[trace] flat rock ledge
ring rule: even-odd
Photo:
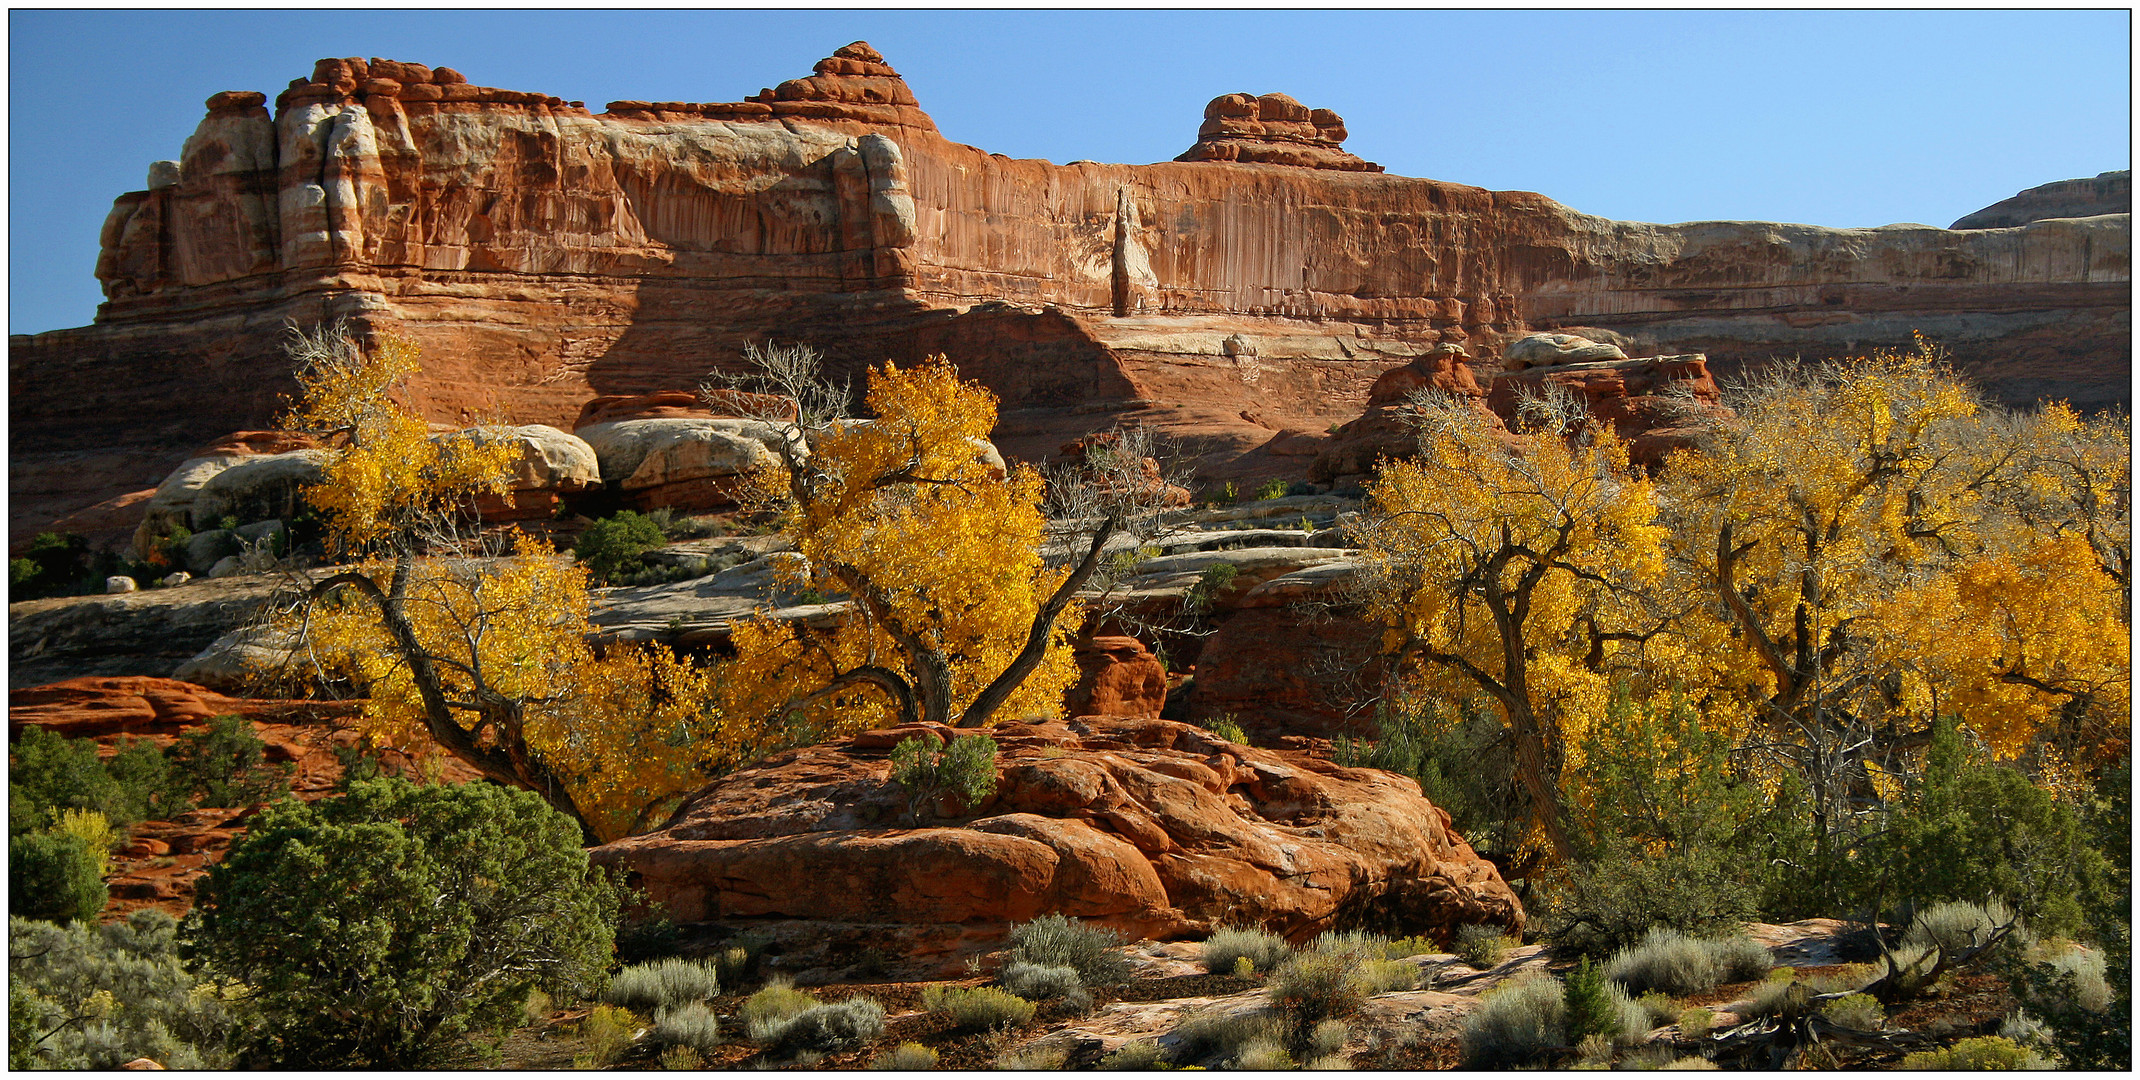
[[[1250,748],[1189,725],[1154,719],[1079,717],[1069,721],[1004,725],[989,732],[999,743],[997,791],[972,808],[941,800],[910,818],[908,791],[890,778],[890,748],[905,736],[949,737],[950,729],[918,724],[790,751],[710,784],[660,830],[594,848],[594,862],[620,868],[676,921],[755,930],[774,937],[784,970],[830,972],[862,959],[913,974],[955,974],[964,960],[999,947],[1010,925],[1056,912],[1113,928],[1128,940],[1200,938],[1221,924],[1260,925],[1300,942],[1332,928],[1446,936],[1462,923],[1521,928],[1523,907],[1491,864],[1477,855],[1412,780],[1385,771],[1337,766],[1302,752]]]

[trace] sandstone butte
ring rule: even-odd
[[[481,87],[451,69],[384,60],[329,59],[279,93],[219,92],[177,161],[151,165],[147,190],[119,195],[103,229],[97,271],[107,297],[93,326],[11,338],[10,539],[155,484],[191,450],[234,430],[266,430],[291,383],[277,344],[284,325],[347,318],[361,335],[410,337],[428,362],[411,399],[434,423],[485,417],[566,427],[591,398],[687,390],[751,341],[811,342],[844,369],[944,352],[1003,398],[997,442],[1010,455],[1031,460],[1120,419],[1186,439],[1209,480],[1305,475],[1326,428],[1358,418],[1378,375],[1453,343],[1490,370],[1510,333],[1582,325],[1626,333],[1658,354],[1706,354],[1718,375],[1771,357],[1847,355],[1929,334],[2003,401],[2062,397],[2088,408],[2128,398],[2130,211],[1959,231],[1910,224],[1851,230],[1755,222],[1627,223],[1581,214],[1541,195],[1390,175],[1343,150],[1343,120],[1279,94],[1221,96],[1180,160],[1140,166],[1011,159],[946,139],[883,57],[860,41],[819,62],[814,73],[733,103],[612,101],[602,113],[545,94]]]

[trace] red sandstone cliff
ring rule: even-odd
[[[97,269],[109,297],[94,326],[12,339],[11,534],[158,480],[189,448],[230,430],[266,427],[288,380],[276,344],[284,322],[349,317],[361,332],[411,337],[428,359],[415,395],[434,421],[498,412],[514,422],[567,424],[590,397],[688,388],[752,339],[809,340],[847,367],[945,352],[1005,398],[999,445],[1032,459],[1120,417],[1190,440],[1209,476],[1301,475],[1317,449],[1310,434],[1355,417],[1379,373],[1450,342],[1489,362],[1508,331],[1579,324],[1617,329],[1669,353],[1705,352],[1719,371],[1774,355],[1836,355],[1929,334],[2008,400],[2052,394],[2095,406],[2124,400],[2129,329],[2129,215],[1966,232],[1910,227],[1844,231],[1758,223],[1634,224],[1585,216],[1537,195],[1385,175],[1341,150],[1343,121],[1278,95],[1219,98],[1189,160],[1140,166],[1012,160],[943,139],[883,57],[856,42],[799,78],[735,104],[615,102],[602,114],[542,94],[477,87],[450,69],[387,61],[325,60],[274,100],[253,92],[218,93],[178,165],[114,204]]]

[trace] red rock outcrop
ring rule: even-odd
[[[1499,375],[1493,380],[1487,404],[1504,419],[1513,419],[1522,394],[1539,394],[1548,383],[1565,389],[1578,396],[1594,419],[1612,424],[1618,437],[1627,440],[1632,461],[1657,466],[1671,450],[1691,445],[1702,429],[1732,414],[1720,404],[1718,387],[1708,371],[1705,357],[1699,355],[1665,356],[1531,368]]]
[[[1460,922],[1520,926],[1523,908],[1490,864],[1480,859],[1409,779],[1376,770],[1343,768],[1303,754],[1230,744],[1198,728],[1166,721],[1089,718],[1067,724],[1020,724],[996,728],[998,788],[954,820],[901,828],[908,793],[889,779],[888,748],[899,731],[785,753],[712,783],[661,830],[595,848],[595,863],[621,867],[679,922],[717,921],[782,932],[818,951],[860,938],[926,970],[953,972],[967,955],[998,946],[1008,925],[1054,911],[1155,939],[1198,935],[1221,923],[1248,919],[1299,941],[1331,927],[1377,926],[1408,933],[1448,934]]]
[[[2032,188],[1959,219],[1949,227],[1954,230],[2010,228],[2049,218],[2072,218],[2131,213],[2132,193],[2130,170],[2103,172],[2094,178],[2065,180]]]
[[[1134,636],[1103,635],[1077,641],[1072,654],[1080,670],[1080,679],[1065,696],[1064,714],[1071,717],[1093,715],[1138,718],[1158,717],[1166,701],[1167,671],[1149,649]]]
[[[1300,474],[1306,433],[1355,418],[1377,374],[1445,342],[1490,362],[1508,332],[1582,324],[1622,331],[1657,353],[1705,353],[1719,371],[1772,357],[1847,355],[1928,333],[2007,401],[2054,394],[2091,408],[2128,397],[2130,217],[2045,220],[2011,230],[1831,229],[1756,223],[1637,224],[1587,217],[1539,196],[1348,169],[1205,160],[1134,166],[1011,160],[943,139],[881,57],[852,45],[803,78],[729,106],[678,108],[621,102],[600,116],[543,94],[476,87],[451,70],[382,60],[325,60],[269,111],[261,93],[217,94],[173,174],[115,201],[96,271],[108,294],[95,326],[11,339],[11,534],[157,480],[206,437],[269,423],[290,385],[281,328],[347,317],[360,336],[405,335],[428,359],[409,396],[430,420],[466,424],[477,416],[566,427],[589,397],[687,390],[754,341],[809,341],[840,374],[944,352],[1003,399],[997,443],[1011,457],[1041,461],[1065,441],[1139,419],[1189,445],[1208,480]],[[1256,98],[1257,138],[1290,154],[1334,155],[1335,117],[1265,118]],[[1208,137],[1213,147],[1250,145],[1238,101]]]
[[[1341,117],[1329,109],[1310,109],[1282,92],[1257,96],[1237,92],[1216,98],[1207,105],[1196,144],[1174,160],[1185,162],[1218,161],[1284,165],[1344,171],[1381,172],[1383,168],[1339,148],[1348,134]]]
[[[1383,372],[1372,385],[1364,413],[1332,431],[1310,467],[1309,478],[1326,482],[1344,477],[1360,477],[1372,473],[1378,460],[1409,458],[1417,453],[1417,433],[1410,401],[1420,391],[1437,391],[1459,397],[1486,413],[1487,391],[1480,386],[1471,367],[1471,359],[1459,345],[1441,345],[1429,350],[1406,365]]]

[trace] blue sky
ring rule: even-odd
[[[321,56],[375,56],[457,68],[477,84],[548,93],[599,107],[614,99],[732,101],[795,76],[844,43],[863,38],[885,53],[947,137],[1014,157],[1140,163],[1168,160],[1192,144],[1205,102],[1221,93],[1279,91],[1346,117],[1350,149],[1398,174],[1543,193],[1580,211],[1633,221],[1756,219],[1851,227],[1910,221],[1941,225],[2032,185],[2130,167],[2130,19],[2128,11],[1043,11],[13,11],[9,14],[10,332],[34,332],[89,323],[102,296],[92,275],[99,227],[115,196],[144,186],[148,162],[177,157],[211,93],[231,89],[277,92]]]

